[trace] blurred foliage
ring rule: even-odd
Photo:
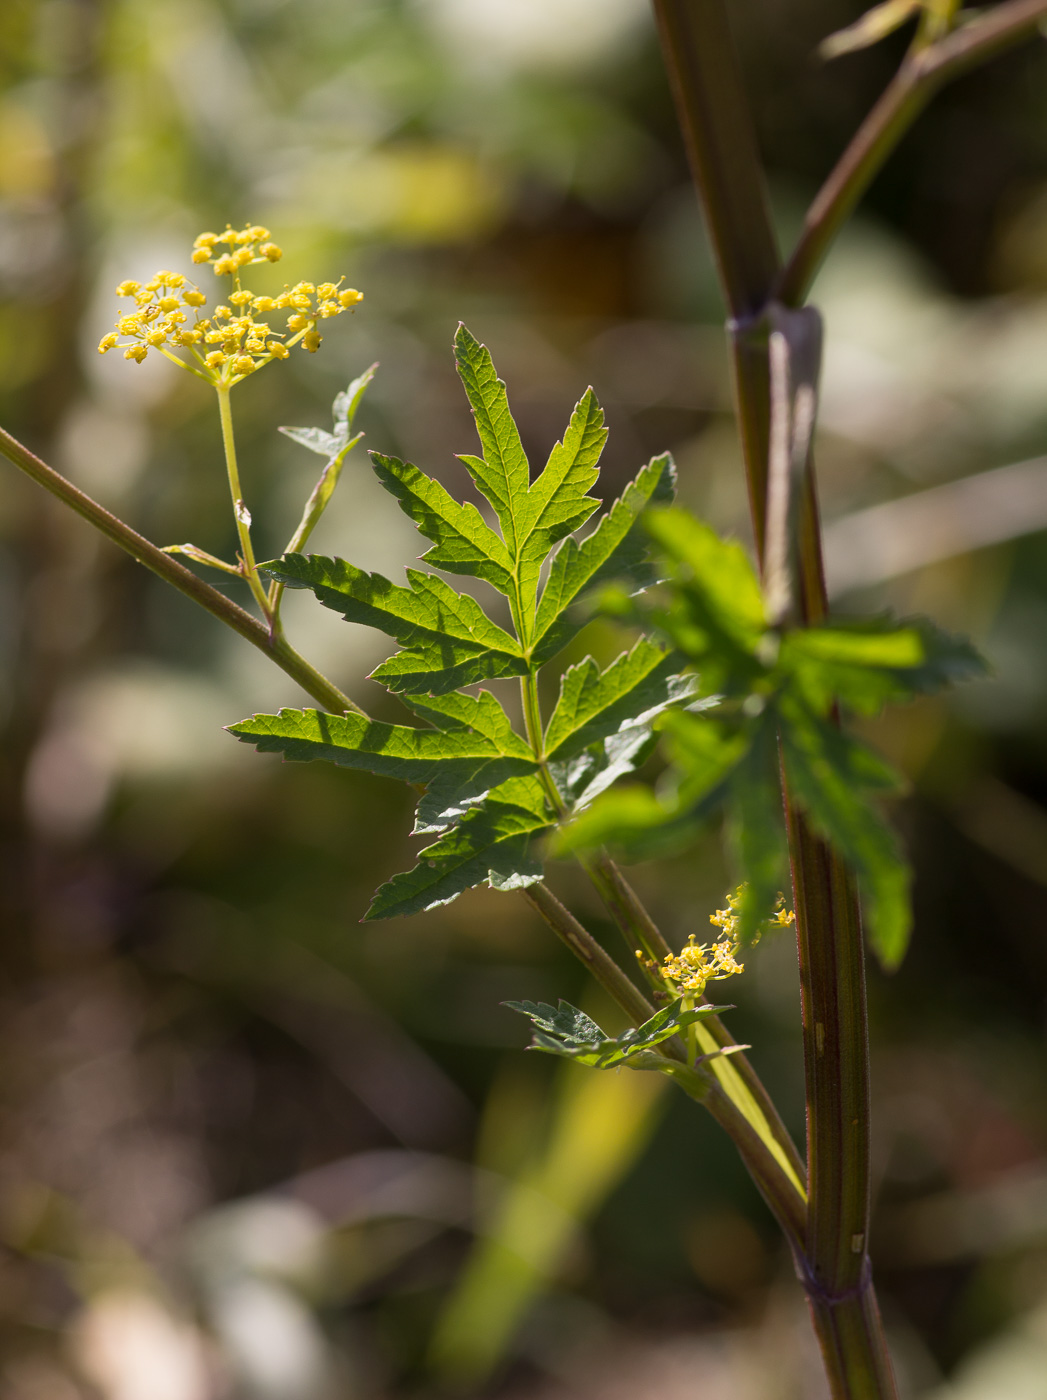
[[[520,1053],[527,1031],[500,1001],[567,997],[619,1028],[520,901],[476,890],[445,911],[358,928],[373,885],[407,862],[408,795],[377,777],[260,761],[221,731],[246,712],[301,702],[290,683],[5,468],[0,503],[0,656],[3,990],[0,996],[0,1367],[12,1399],[383,1396],[427,1387],[434,1324],[500,1197],[476,1206],[480,1182],[533,1181],[539,1149],[559,1132],[554,1080],[586,1071]],[[459,318],[493,349],[528,449],[549,443],[590,381],[612,426],[605,485],[612,498],[655,451],[674,451],[685,504],[744,537],[746,515],[714,280],[647,12],[639,0],[158,0],[7,0],[0,8],[0,422],[161,543],[190,539],[220,555],[234,547],[210,396],[171,367],[98,359],[118,280],[175,264],[198,228],[259,219],[287,249],[286,278],[330,266],[367,294],[361,311],[334,324],[320,353],[237,390],[244,481],[264,558],[279,548],[313,482],[306,457],[275,428],[324,421],[333,394],[375,359],[382,364],[360,419],[370,446],[439,467],[474,441],[447,351]],[[1042,1373],[1047,1251],[1043,905],[1047,871],[1047,561],[1042,531],[871,584],[840,604],[923,612],[976,638],[996,677],[869,724],[869,735],[914,786],[895,811],[917,869],[915,945],[894,979],[872,974],[879,1196],[876,1259],[908,1393],[993,1398]],[[826,521],[1047,450],[1047,99],[1042,50],[1031,45],[948,89],[903,144],[818,282],[829,334],[818,462]],[[650,1146],[587,1228],[575,1227],[490,1386],[543,1395],[693,1394],[695,1379],[734,1397],[815,1395],[801,1309],[766,1214],[725,1139],[688,1104],[667,1101]],[[736,17],[783,237],[891,71],[900,38],[822,66],[812,56],[821,39],[857,19],[860,5],[741,2]],[[800,1135],[802,1111],[794,958],[783,937],[752,954],[732,1022]],[[313,547],[394,576],[415,551],[412,528],[378,506],[379,488],[354,453]],[[403,713],[362,677],[380,658],[366,634],[293,595],[285,612],[295,642],[382,719]],[[635,873],[674,947],[702,929],[728,884],[716,847]],[[601,936],[614,935],[566,866],[555,880]],[[622,639],[592,627],[573,656],[610,660]]]

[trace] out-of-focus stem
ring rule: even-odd
[[[840,229],[871,182],[921,111],[945,82],[1012,45],[1032,36],[1047,16],[1047,0],[1008,0],[931,44],[916,43],[895,76],[860,127],[810,206],[797,244],[774,288],[778,299],[787,305],[800,306],[824,257]]]

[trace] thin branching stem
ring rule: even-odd
[[[929,45],[915,44],[891,83],[867,116],[809,208],[798,243],[776,283],[775,294],[785,305],[800,306],[836,235],[903,135],[941,86],[968,69],[1033,35],[1047,16],[1047,0],[1009,0]]]
[[[348,711],[363,714],[362,709],[302,657],[283,636],[272,637],[269,628],[91,498],[0,427],[0,452],[30,477],[82,517],[123,550],[266,654],[323,708],[336,714]]]

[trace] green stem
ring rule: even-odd
[[[279,630],[275,615],[271,610],[267,594],[259,577],[250,535],[250,518],[242,493],[237,462],[230,396],[230,386],[224,383],[216,383],[215,388],[218,399],[224,452],[244,575],[254,597],[273,632]]]
[[[526,735],[538,765],[538,775],[555,812],[561,817],[566,815],[567,808],[548,768],[544,751],[544,727],[542,722],[537,677],[535,671],[530,671],[520,679],[521,695]]]
[[[325,709],[333,713],[351,711],[362,714],[361,708],[300,656],[283,636],[273,637],[267,627],[214,587],[207,583],[102,506],[48,465],[0,427],[0,452],[27,475],[72,509],[128,554],[228,626],[268,656]]]
[[[833,240],[878,171],[924,107],[945,82],[1033,34],[1047,15],[1047,0],[1009,0],[928,46],[918,39],[887,89],[868,115],[809,208],[798,243],[776,285],[776,297],[787,305],[800,306]]]
[[[537,883],[523,888],[522,894],[557,936],[586,967],[591,974],[623,1011],[632,1025],[640,1025],[654,1015],[654,1007],[616,962],[543,883]]]

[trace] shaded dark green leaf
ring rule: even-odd
[[[503,784],[478,806],[466,812],[458,824],[421,852],[415,869],[396,876],[378,890],[365,918],[369,920],[412,914],[448,903],[468,888],[484,883],[503,890],[521,888],[541,880],[543,872],[537,837],[550,828],[554,819],[546,807],[543,789],[536,778],[519,778]]]

